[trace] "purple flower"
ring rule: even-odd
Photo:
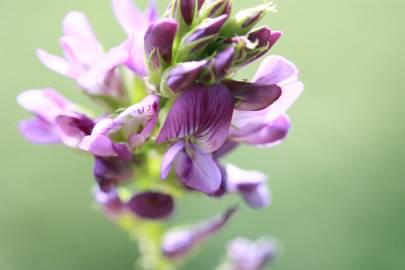
[[[93,190],[93,195],[96,201],[104,210],[107,216],[113,218],[117,216],[123,212],[124,210],[124,205],[120,198],[115,189],[112,189],[108,191],[104,191],[97,187]]]
[[[207,64],[208,60],[200,60],[202,61],[185,62],[179,64],[173,68],[168,72],[167,77],[165,81],[167,86],[169,89],[170,93],[177,94],[184,92],[187,88],[191,87],[195,80],[196,80],[200,73]]]
[[[287,136],[290,125],[288,116],[285,113],[303,91],[303,84],[298,81],[298,71],[294,64],[283,58],[278,56],[271,56],[264,61],[257,72],[253,81],[257,85],[267,85],[280,87],[281,91],[280,98],[268,107],[258,111],[235,111],[233,115],[232,126],[230,133],[231,140],[240,143],[245,143],[262,146],[272,146],[278,144]]]
[[[235,270],[262,270],[268,263],[274,259],[277,254],[277,250],[275,241],[263,238],[255,242],[253,242],[248,239],[240,237],[234,240],[229,244],[228,249],[229,267],[224,269]]]
[[[83,150],[91,153],[97,156],[106,157],[120,157],[125,160],[130,160],[132,157],[132,149],[140,146],[145,143],[150,136],[157,121],[159,109],[159,98],[156,96],[150,95],[139,103],[131,106],[112,120],[112,118],[105,118],[96,123],[91,135],[84,137],[79,147]],[[113,141],[110,136],[119,133],[127,139],[121,143]]]
[[[150,25],[144,37],[146,57],[152,61],[153,69],[157,69],[167,64],[171,63],[172,59],[172,51],[174,39],[175,39],[178,27],[178,23],[172,19],[163,19]]]
[[[263,208],[269,206],[271,202],[271,196],[268,188],[266,183],[267,181],[267,176],[259,172],[253,171],[246,171],[239,168],[233,165],[228,164],[226,167],[226,191],[234,193],[239,193],[243,197],[247,204],[254,208]]]
[[[95,161],[93,169],[93,173],[96,180],[101,190],[105,192],[108,192],[112,190],[117,186],[122,183],[127,182],[133,175],[133,170],[131,162],[122,159],[117,157],[109,157],[107,158],[103,157],[95,156]]]
[[[103,60],[104,54],[103,50],[92,28],[89,23],[87,18],[83,13],[75,11],[68,13],[63,22],[63,29],[64,35],[60,40],[61,46],[63,50],[65,58],[49,54],[41,49],[37,49],[37,54],[41,62],[50,69],[64,76],[77,80],[86,73],[99,62]],[[112,71],[107,74],[109,77],[100,78],[101,83],[85,89],[94,95],[122,96],[122,85],[116,81],[120,81],[119,74]]]
[[[171,108],[156,140],[157,144],[177,139],[186,139],[199,146],[204,152],[211,153],[218,149],[224,142],[227,138],[233,112],[234,100],[228,89],[218,84],[209,86],[195,85],[179,97],[176,100]]]
[[[159,219],[164,219],[169,217],[173,213],[174,209],[174,201],[172,197],[168,195],[162,193],[154,192],[143,192],[145,193],[136,194],[127,204],[127,208],[139,217],[141,218],[154,220]]]
[[[237,208],[235,207],[228,210],[221,215],[217,216],[199,224],[192,226],[187,229],[178,230],[174,230],[165,235],[162,246],[162,250],[164,255],[172,259],[181,259],[187,255],[191,250],[200,245],[209,238],[221,230],[228,222],[237,210]]]
[[[92,132],[94,122],[90,118],[79,112],[76,106],[51,88],[44,90],[29,90],[20,94],[17,98],[17,102],[24,108],[35,115],[34,119],[27,120],[20,122],[20,130],[26,139],[33,143],[46,144],[52,144],[61,142],[70,147],[76,148],[84,137]]]
[[[112,0],[114,13],[118,21],[128,36],[131,44],[130,53],[130,57],[126,65],[130,69],[140,76],[144,77],[146,74],[146,70],[144,50],[144,36],[150,24],[154,22],[157,18],[157,10],[155,1],[150,1],[149,9],[143,13],[137,7],[132,0]]]
[[[166,179],[170,171],[172,165],[173,165],[177,176],[186,187],[190,188],[209,194],[217,192],[220,188],[223,181],[223,176],[220,168],[216,160],[212,156],[211,154],[204,153],[198,146],[180,141],[169,148],[163,158],[161,169],[161,178]]]

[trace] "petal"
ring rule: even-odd
[[[265,122],[266,118],[261,124],[257,122],[257,129],[253,129],[252,126],[248,127],[252,129],[237,131],[239,130],[231,130],[231,139],[237,142],[244,143],[261,146],[266,146],[268,147],[276,145],[280,143],[287,137],[290,127],[290,123],[289,119],[287,115],[282,115],[275,120],[270,122]],[[253,126],[256,123],[252,123]]]
[[[125,161],[120,158],[112,157],[108,158],[96,156],[94,165],[93,169],[93,173],[102,191],[106,192],[110,191],[115,187],[121,183],[128,181],[132,177],[133,173],[133,169],[130,163]]]
[[[259,270],[264,268],[267,263],[273,259],[277,254],[277,249],[276,244],[273,240],[265,239],[261,239],[257,242],[253,242],[245,238],[240,237],[233,240],[228,246],[228,255],[232,269],[240,269]]]
[[[207,64],[207,60],[200,61],[196,61],[180,63],[172,69],[171,69],[169,73],[166,81],[169,88],[176,94],[182,93],[185,90],[191,86],[198,76],[200,72]]]
[[[19,123],[19,127],[20,131],[26,140],[30,141],[31,143],[40,144],[55,144],[60,142],[60,138],[59,138],[58,134],[50,124],[40,119],[33,119],[29,120],[25,120]]]
[[[81,63],[90,63],[98,59],[103,53],[101,46],[90,24],[86,15],[78,11],[68,12],[63,22],[63,29],[65,37],[71,38],[77,42],[83,50],[75,51],[75,55],[78,57],[78,61],[81,61]]]
[[[203,21],[203,23],[201,24],[185,38],[184,42],[185,44],[190,43],[192,43],[200,39],[208,37],[214,35],[218,34],[222,27],[225,23],[228,17],[228,15],[223,15],[216,18],[209,18]]]
[[[224,156],[228,154],[235,149],[238,145],[239,144],[229,139],[227,139],[221,147],[213,153],[213,157],[216,159],[222,158]]]
[[[215,192],[220,188],[222,181],[222,174],[217,162],[213,159],[211,155],[206,154],[196,146],[186,146],[187,149],[179,152],[176,156],[174,161],[174,165],[176,173],[184,185],[204,193],[211,194]]]
[[[165,61],[168,63],[171,62],[172,56],[172,50],[173,44],[177,31],[178,25],[176,21],[172,19],[163,19],[150,25],[146,33],[144,39],[145,49],[148,59],[153,50],[157,50]],[[160,64],[156,55],[152,58],[154,62],[155,67],[158,67]]]
[[[90,119],[82,115],[74,113],[59,115],[55,120],[55,127],[60,137],[64,144],[70,147],[76,148],[80,143],[85,136],[90,134],[94,126],[94,122]]]
[[[210,219],[204,222],[192,226],[187,229],[178,230],[173,230],[168,233],[164,236],[162,247],[163,254],[167,257],[174,259],[181,259],[187,255],[190,251],[200,245],[210,237],[217,233],[228,223],[230,219],[235,213],[237,209],[236,207],[229,209],[223,214]]]
[[[226,168],[227,181],[226,182],[226,187],[229,192],[238,192],[243,197],[247,204],[254,208],[263,208],[268,206],[271,202],[271,198],[269,190],[266,183],[267,181],[267,176],[259,172],[255,171],[246,171],[238,168],[238,167],[229,164]]]
[[[298,75],[298,70],[296,66],[291,62],[284,58],[279,56],[270,56],[263,61],[258,70],[253,80],[255,83],[264,84],[280,84],[284,82],[284,81],[288,81],[292,78],[296,78]]]
[[[87,136],[83,138],[83,139],[79,145],[79,148],[83,150],[91,153],[95,155],[95,156],[106,157],[117,157],[118,155],[113,146],[113,141],[112,143],[111,139],[104,135],[90,135],[92,136]]]
[[[41,49],[37,49],[36,52],[37,56],[42,64],[44,65],[51,70],[52,70],[64,76],[70,77],[75,79],[76,75],[72,69],[68,61],[67,61],[63,58],[59,56],[52,55]]]
[[[233,111],[233,98],[228,90],[221,85],[215,85],[207,86],[197,85],[188,90],[181,96],[177,98],[168,114],[165,122],[156,141],[159,144],[171,139],[182,138],[189,136],[193,136],[196,140],[198,145],[206,152],[213,152],[221,147],[227,138]]]
[[[152,192],[146,192],[135,195],[127,204],[127,207],[135,214],[141,218],[154,220],[167,218],[173,213],[174,209],[174,201],[172,197],[168,195],[162,193]]]
[[[168,176],[169,175],[172,164],[175,158],[180,151],[184,149],[184,141],[180,141],[177,143],[172,145],[166,152],[163,157],[161,167],[161,177],[162,179],[166,179]]]
[[[235,107],[236,110],[247,111],[252,111],[261,110],[267,107],[275,102],[281,95],[281,88],[276,85],[261,84],[236,81],[227,80],[223,82],[226,87],[231,91],[234,96],[238,101]]]
[[[103,208],[107,214],[108,215],[113,217],[118,215],[123,212],[124,206],[124,205],[116,191],[116,190],[112,189],[106,192],[98,188],[97,188],[93,191],[93,195],[96,201],[99,205],[103,207]]]
[[[134,32],[141,31],[145,31],[148,25],[148,21],[146,16],[142,13],[134,3],[133,0],[112,0],[113,10],[116,17],[121,26],[128,35],[132,35]],[[153,12],[155,12],[153,9],[152,7]]]
[[[52,123],[54,121],[55,117],[67,110],[73,105],[57,92],[51,89],[46,89],[44,90],[29,90],[22,93],[17,97],[17,103],[25,109],[37,115],[42,118],[48,122]]]
[[[129,58],[129,44],[125,42],[119,46],[112,49],[104,56],[87,72],[79,78],[78,82],[80,86],[88,90],[89,94],[101,95],[122,96],[123,94],[122,83],[121,79],[117,73],[114,73],[114,69],[123,64],[127,62]]]

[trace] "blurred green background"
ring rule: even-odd
[[[270,175],[274,199],[273,207],[263,211],[252,211],[245,207],[223,232],[209,242],[201,253],[190,261],[185,269],[210,270],[218,263],[224,251],[225,242],[238,235],[253,237],[268,234],[278,238],[282,244],[282,255],[270,268],[276,270],[394,270],[405,269],[405,101],[405,52],[403,48],[405,40],[405,2],[401,0],[309,0],[277,0],[279,13],[269,15],[264,22],[275,29],[284,30],[285,36],[272,52],[290,59],[300,67],[306,91],[289,113],[294,124],[289,139],[282,145],[273,149],[241,148],[227,160],[246,168],[261,170]],[[90,190],[93,184],[90,159],[76,154],[60,146],[50,147],[32,146],[21,138],[16,127],[18,121],[28,116],[15,102],[15,96],[23,90],[51,86],[84,105],[90,104],[75,88],[74,83],[45,69],[36,58],[34,48],[41,47],[53,52],[59,52],[57,40],[61,33],[60,24],[66,12],[73,10],[83,10],[89,17],[101,41],[108,47],[118,44],[124,37],[112,14],[109,0],[38,0],[34,1],[0,0],[1,143],[0,198],[0,270],[87,270],[132,269],[133,260],[137,253],[136,245],[99,212],[94,210]],[[173,223],[197,220],[218,213],[237,198],[220,201],[203,198],[187,198],[179,204]],[[261,1],[235,0],[237,8],[248,7]],[[240,78],[250,78],[257,68],[257,64],[240,73]],[[167,1],[159,0],[162,12]],[[142,7],[147,1],[136,0]]]

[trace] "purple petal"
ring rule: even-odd
[[[220,188],[222,181],[222,176],[221,171],[216,161],[212,157],[211,155],[206,154],[196,146],[186,146],[186,148],[178,153],[175,158],[174,163],[175,170],[177,175],[185,186],[189,187],[204,193],[211,194],[215,192]]]
[[[109,191],[105,192],[98,188],[96,188],[93,193],[93,195],[96,201],[104,210],[108,216],[114,217],[120,214],[121,214],[124,209],[124,205],[116,191],[116,190],[112,189]]]
[[[86,16],[80,12],[74,11],[67,14],[64,20],[63,25],[63,29],[65,36],[61,40],[62,46],[69,57],[71,61],[82,66],[92,66],[103,54],[102,48]]]
[[[221,147],[228,135],[234,104],[233,98],[228,90],[221,85],[215,85],[207,86],[197,85],[188,90],[181,96],[177,98],[168,114],[165,122],[156,141],[159,144],[172,139],[181,138],[192,136],[196,139],[198,145],[205,151],[211,153]]]
[[[31,119],[29,120],[25,120],[19,123],[19,127],[20,131],[26,140],[30,141],[31,143],[40,144],[55,144],[61,142],[58,134],[55,130],[52,125],[48,123],[41,119]]]
[[[229,47],[223,51],[218,54],[214,59],[214,72],[217,79],[218,80],[223,78],[227,75],[229,71],[232,66],[236,50],[232,47]]]
[[[181,3],[181,7],[180,5],[182,16],[183,18],[186,23],[186,24],[191,25],[193,21],[194,17],[195,9],[195,5],[196,1],[194,0],[179,0]]]
[[[124,160],[128,160],[132,158],[132,151],[127,144],[121,144],[113,142],[108,136],[104,135],[91,135],[89,136],[85,136],[79,144],[79,148],[83,150],[91,153],[96,156],[103,157],[119,157]]]
[[[154,220],[159,219],[163,219],[167,218],[173,213],[174,209],[174,201],[172,197],[168,195],[162,193],[152,192],[146,192],[135,195],[127,204],[127,207],[135,214],[140,217],[146,219],[150,219]]]
[[[270,56],[263,61],[258,70],[255,76],[253,81],[260,84],[280,84],[286,81],[290,81],[292,79],[296,79],[298,75],[298,70],[296,66],[285,58],[278,56]]]
[[[230,262],[232,269],[245,270],[260,270],[264,269],[265,265],[274,258],[277,254],[277,250],[275,242],[267,239],[262,239],[256,242],[253,242],[245,238],[237,238],[230,243],[228,247],[228,254]]]
[[[172,145],[166,152],[163,157],[161,167],[161,177],[162,179],[166,179],[168,176],[169,175],[172,164],[175,158],[180,151],[184,149],[184,140],[183,142],[182,140],[177,143]]]
[[[129,180],[133,175],[133,169],[130,163],[125,161],[120,158],[112,157],[109,158],[99,157],[96,156],[93,171],[94,176],[96,179],[102,191],[107,192],[109,191],[118,185]]]
[[[246,126],[246,129],[232,129],[230,137],[235,141],[241,143],[245,143],[260,146],[266,146],[268,147],[276,145],[280,143],[287,137],[290,127],[290,123],[289,119],[287,115],[282,115],[274,120],[270,122],[266,122],[266,119],[262,119],[262,122],[252,122]]]
[[[276,85],[261,84],[236,81],[227,80],[223,82],[226,87],[231,91],[234,96],[238,101],[235,107],[236,110],[247,111],[254,111],[261,110],[269,106],[275,102],[281,95],[281,88]]]
[[[124,30],[128,35],[131,35],[138,31],[145,31],[148,25],[151,18],[143,14],[134,3],[133,0],[112,0],[113,10],[116,17],[118,21]],[[150,10],[154,13],[156,12],[155,7]]]
[[[163,254],[168,257],[172,259],[181,259],[187,255],[192,249],[200,245],[210,237],[218,232],[227,224],[230,219],[234,214],[238,208],[231,208],[221,215],[213,218],[202,223],[193,226],[187,229],[179,230],[175,230],[170,232],[166,234],[163,240],[162,249]]]
[[[17,103],[25,109],[37,115],[48,122],[53,123],[54,119],[60,114],[72,107],[72,103],[71,103],[58,93],[50,88],[45,90],[29,90],[22,93],[17,97]]]
[[[235,149],[238,145],[239,144],[235,142],[228,139],[227,139],[221,147],[213,153],[213,157],[216,159],[222,158],[224,156],[228,154]]]
[[[187,62],[179,64],[172,69],[169,73],[166,81],[169,88],[176,94],[180,93],[189,88],[196,79],[201,71],[207,64],[207,60],[200,61]]]
[[[227,15],[223,15],[216,18],[211,18],[207,19],[196,29],[190,34],[186,37],[184,42],[185,44],[194,42],[202,38],[205,38],[214,35],[218,34],[222,27],[225,23],[228,17]]]
[[[70,114],[59,115],[55,120],[55,127],[58,132],[61,139],[65,145],[75,148],[79,145],[82,140],[86,135],[90,135],[94,126],[94,122],[90,119],[83,115],[75,113],[68,113]]]
[[[144,41],[145,43],[145,50],[148,58],[155,49],[156,53],[152,56],[152,60],[156,68],[160,66],[159,60],[157,51],[167,63],[170,63],[172,58],[172,50],[173,44],[177,31],[178,25],[176,21],[172,19],[163,19],[150,25],[145,35]]]
[[[121,79],[115,69],[119,66],[127,62],[129,58],[129,47],[127,42],[125,42],[119,46],[112,49],[103,57],[87,72],[79,78],[78,82],[80,86],[88,90],[89,94],[102,95],[108,95],[118,97],[123,97],[123,88]]]
[[[250,206],[254,208],[263,208],[268,206],[271,202],[271,198],[270,193],[266,184],[267,180],[267,176],[259,172],[253,171],[246,171],[238,168],[238,167],[229,164],[226,168],[227,182],[226,187],[229,192],[237,192],[241,194],[241,195]]]
[[[41,49],[37,49],[36,52],[37,56],[42,64],[44,65],[51,70],[52,70],[64,76],[65,76],[72,78],[76,78],[77,74],[71,69],[71,66],[69,62],[65,59],[59,56],[52,55]]]

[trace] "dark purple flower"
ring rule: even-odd
[[[198,145],[204,152],[211,153],[218,149],[224,142],[227,138],[233,111],[234,103],[233,98],[228,89],[218,84],[209,86],[195,85],[181,96],[177,98],[168,114],[166,119],[156,140],[158,144],[171,140],[187,138],[191,139],[192,143]]]
[[[118,185],[127,181],[133,176],[133,168],[131,162],[126,161],[118,157],[111,157],[107,158],[101,157],[96,156],[93,171],[94,176],[98,183],[101,190],[105,192],[109,192]]]
[[[211,219],[199,224],[193,226],[187,229],[178,230],[174,230],[168,233],[164,238],[162,246],[162,250],[164,255],[172,259],[180,259],[186,256],[191,250],[200,245],[210,237],[217,233],[219,231],[226,225],[238,208],[235,207],[228,210],[224,213]]]
[[[271,202],[271,195],[266,183],[267,181],[267,176],[259,172],[253,171],[245,171],[233,165],[226,165],[226,189],[228,192],[239,193],[243,197],[247,204],[254,208],[263,208],[269,206]]]
[[[205,66],[203,70],[199,73],[199,80],[207,84],[220,82],[224,78],[232,72],[232,68],[236,57],[237,50],[233,47],[229,47],[215,55]]]
[[[268,263],[274,259],[277,254],[277,250],[275,241],[267,239],[260,239],[255,242],[249,240],[241,237],[234,240],[229,244],[228,248],[229,268],[225,269],[234,270],[262,270]]]
[[[174,201],[172,197],[168,195],[162,193],[154,192],[146,192],[135,195],[127,204],[127,208],[130,210],[140,218],[156,220],[154,219],[164,219],[169,217],[173,213],[174,209]]]
[[[173,43],[177,33],[178,25],[176,21],[172,19],[162,19],[162,20],[152,23],[149,27],[145,35],[144,41],[145,43],[145,50],[147,58],[151,60],[153,65],[153,68],[156,69],[162,66],[161,59],[166,63],[170,63],[172,59],[172,53]]]

